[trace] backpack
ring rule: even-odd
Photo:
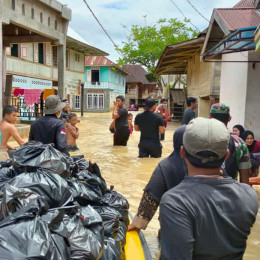
[[[230,152],[230,154],[229,158],[225,161],[223,162],[222,167],[221,167],[224,173],[224,176],[228,176],[234,178],[232,179],[237,179],[237,173],[238,169],[236,159],[236,150],[235,143],[231,134],[230,137],[228,148]]]

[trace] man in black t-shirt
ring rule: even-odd
[[[112,115],[112,118],[115,119],[115,127],[114,142],[114,146],[126,146],[129,138],[130,133],[128,123],[128,112],[126,108],[124,106],[125,99],[124,96],[120,95],[116,97],[116,101],[114,103],[114,107]]]
[[[141,131],[139,146],[139,156],[140,158],[152,156],[151,157],[157,158],[161,157],[162,150],[162,146],[159,137],[159,133],[164,134],[165,130],[163,118],[159,115],[154,113],[156,108],[156,104],[155,100],[151,98],[147,98],[145,102],[144,112],[141,113],[136,116],[134,125],[135,131]]]

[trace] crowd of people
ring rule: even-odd
[[[159,162],[144,190],[137,213],[127,230],[145,230],[160,205],[160,231],[161,259],[242,259],[246,248],[246,242],[251,229],[255,221],[258,209],[258,200],[256,192],[249,184],[249,177],[258,176],[259,165],[257,158],[260,152],[260,142],[255,140],[254,133],[239,125],[233,126],[233,133],[229,132],[227,126],[231,119],[229,106],[219,103],[212,105],[209,118],[195,118],[194,112],[198,101],[194,98],[188,98],[181,126],[175,131],[173,139],[173,151],[171,155]],[[163,99],[157,106],[155,99],[149,97],[145,101],[144,111],[137,114],[133,122],[133,114],[128,112],[124,104],[125,100],[123,96],[118,96],[115,101],[112,116],[113,120],[109,128],[113,135],[113,145],[126,146],[130,135],[134,131],[140,131],[139,152],[139,158],[148,157],[160,158],[162,153],[162,146],[160,141],[164,140],[165,129],[171,118],[167,105],[167,100]],[[38,141],[45,144],[53,143],[56,149],[68,155],[70,151],[74,151],[78,149],[76,141],[79,136],[78,121],[76,114],[70,112],[68,102],[55,95],[50,95],[45,102],[45,115],[32,123],[30,128],[29,141]],[[0,161],[9,158],[8,149],[15,148],[8,145],[8,139],[12,136],[20,146],[25,143],[14,125],[17,119],[17,109],[12,106],[7,106],[3,112],[3,119],[0,123],[1,139]]]

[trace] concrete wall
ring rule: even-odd
[[[245,112],[247,96],[248,69],[248,63],[245,61],[248,61],[248,52],[229,54],[222,55],[221,79],[220,84],[220,102],[225,103],[230,106],[230,112],[232,119],[229,125],[230,130],[234,124],[239,124],[244,125],[245,121]],[[227,62],[232,61],[234,62]],[[239,62],[244,61],[246,62]]]
[[[260,109],[260,100],[259,102],[260,96],[260,64],[258,63],[248,63],[248,67],[247,88],[246,102],[245,113],[245,125],[244,123],[245,128],[250,130],[254,132],[256,137],[256,139],[260,140],[260,115],[259,117]],[[249,52],[249,60],[252,61],[254,60],[259,61],[260,59],[260,52]]]
[[[69,49],[69,70],[78,71],[82,72],[83,74],[84,72],[84,66],[85,68],[84,61],[85,63],[84,58],[85,57],[84,54],[78,52],[71,49]],[[79,61],[77,61],[75,56],[77,55],[75,54],[79,55]]]

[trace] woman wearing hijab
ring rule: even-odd
[[[243,126],[238,124],[238,125],[233,126],[233,134],[238,136],[242,138],[243,134],[245,131],[245,130]]]
[[[260,142],[255,140],[254,134],[252,131],[248,131],[248,130],[244,132],[243,136],[242,136],[247,145],[250,154],[251,160],[252,168],[252,177],[257,177],[259,172],[259,165],[255,159],[253,155],[253,154],[258,153],[260,153]]]
[[[180,156],[180,149],[183,143],[183,135],[187,125],[183,125],[175,131],[173,138],[174,146],[174,151],[171,155],[160,162],[154,171],[152,175],[150,180],[146,186],[144,190],[143,196],[139,205],[137,214],[134,218],[133,222],[129,225],[128,230],[137,229],[141,229],[145,230],[148,224],[153,217],[159,205],[162,195],[170,189],[178,185],[184,178],[187,174],[187,167],[185,161]]]

